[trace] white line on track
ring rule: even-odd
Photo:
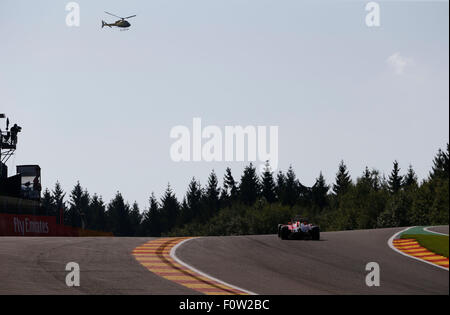
[[[195,238],[191,238],[183,241],[179,243],[171,249],[170,254],[170,255],[176,262],[193,271],[216,282],[221,283],[221,284],[246,293],[250,295],[258,295],[255,293],[236,286],[230,284],[218,279],[211,276],[195,268],[184,262],[176,256],[176,250],[183,244]]]
[[[428,229],[432,227],[431,226],[429,227],[425,227],[423,230],[430,233],[441,235],[445,236],[449,236],[448,234],[437,232],[430,230]]]
[[[419,261],[447,271],[449,271],[450,270],[446,268],[432,263],[413,256],[407,254],[397,249],[393,244],[394,239],[395,239],[401,234],[406,231],[415,227],[414,225],[413,227],[409,227],[405,229],[398,232],[391,237],[388,241],[388,243],[389,247],[398,253],[402,255]]]

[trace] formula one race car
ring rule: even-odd
[[[315,225],[309,224],[308,220],[297,215],[292,221],[287,224],[278,224],[278,236],[283,240],[293,239],[308,240],[320,240],[320,227]]]

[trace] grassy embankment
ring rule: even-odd
[[[420,234],[405,234],[400,237],[403,239],[416,239],[422,247],[424,247],[433,252],[448,258],[449,256],[449,236],[440,235]]]

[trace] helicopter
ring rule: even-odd
[[[128,28],[132,25],[126,20],[135,17],[137,16],[135,15],[130,16],[123,18],[125,17],[120,17],[116,15],[105,11],[105,13],[115,17],[120,18],[120,20],[118,20],[114,23],[109,24],[102,20],[102,28],[104,28],[106,26],[111,27],[109,28],[116,27],[124,29]]]

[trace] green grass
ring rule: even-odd
[[[433,252],[448,258],[449,256],[449,237],[441,235],[413,234],[405,234],[400,236],[403,239],[416,239],[422,247],[424,247]]]

